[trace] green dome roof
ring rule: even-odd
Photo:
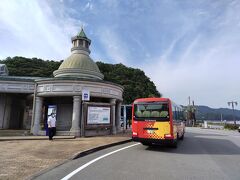
[[[103,79],[103,76],[100,71],[98,67],[94,61],[87,55],[79,53],[73,53],[61,64],[58,70],[53,73],[55,77],[68,76],[81,77],[86,78]]]
[[[60,66],[59,69],[72,68],[80,69],[84,69],[92,71],[95,71],[100,73],[100,71],[98,67],[92,59],[88,56],[84,54],[73,54],[71,55],[65,60],[64,61]]]

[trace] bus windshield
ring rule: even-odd
[[[142,102],[144,103],[140,103],[134,104],[134,116],[135,120],[144,120],[146,119],[160,121],[169,121],[169,110],[168,103],[166,102]]]

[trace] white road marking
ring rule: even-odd
[[[117,150],[110,152],[97,158],[96,158],[81,166],[66,176],[61,179],[62,180],[67,180],[69,179],[76,174],[90,165],[99,160],[106,157],[118,152],[132,147],[141,144],[139,143],[135,143],[135,144],[121,148]]]

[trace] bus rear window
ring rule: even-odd
[[[152,102],[150,103],[139,103],[134,105],[134,115],[136,120],[154,119],[155,120],[164,121],[169,120],[169,111],[168,104],[166,103]]]

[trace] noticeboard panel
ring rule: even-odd
[[[88,106],[87,123],[87,124],[91,125],[92,124],[110,124],[110,107],[100,107],[92,106]]]

